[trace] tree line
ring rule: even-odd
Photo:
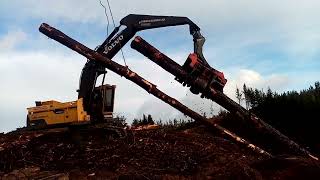
[[[300,91],[289,91],[281,93],[276,92],[268,88],[266,92],[255,88],[248,87],[244,84],[241,91],[238,87],[235,93],[239,104],[243,105],[247,109],[266,121],[268,123],[299,142],[308,146],[320,153],[320,133],[318,124],[320,120],[320,82],[316,82],[308,88]]]
[[[174,120],[170,119],[166,121],[162,121],[161,119],[155,121],[152,116],[153,115],[148,114],[148,115],[143,114],[142,118],[136,118],[132,121],[131,126],[149,125],[157,124],[157,125],[165,127],[180,127],[195,121],[188,119],[179,119],[176,118],[172,119]]]

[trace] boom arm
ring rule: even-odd
[[[194,51],[198,56],[201,61],[206,65],[209,65],[203,56],[202,51],[202,47],[206,39],[200,34],[200,28],[187,17],[163,16],[140,15],[130,14],[122,19],[120,22],[120,26],[116,27],[113,31],[102,44],[98,47],[96,51],[108,58],[112,59],[131,38],[139,31],[148,29],[172,26],[185,25],[189,25],[190,34],[193,36],[194,47]],[[90,106],[90,102],[92,97],[92,93],[96,83],[98,76],[105,73],[105,66],[95,61],[88,61],[83,68],[80,80],[80,85],[78,93],[78,98],[84,98],[84,107],[87,112]],[[119,33],[118,32],[122,24],[127,27]]]
[[[200,32],[200,28],[195,24],[187,17],[164,16],[160,16],[140,15],[130,14],[122,19],[120,22],[120,26],[115,28],[115,29],[110,35],[97,50],[99,52],[103,52],[108,58],[112,58],[137,32],[142,30],[172,26],[185,25],[189,25],[190,34],[194,37],[194,45],[196,49],[201,48],[205,40],[203,36],[202,36]],[[112,37],[119,31],[121,24],[127,27],[123,31],[113,38]],[[203,41],[202,44],[198,43],[200,40]],[[197,46],[201,45],[201,47]]]

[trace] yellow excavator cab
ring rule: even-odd
[[[36,102],[36,106],[34,107],[27,108],[28,112],[27,119],[27,127],[42,128],[47,128],[50,126],[63,126],[66,124],[92,123],[92,121],[98,122],[104,122],[109,121],[113,119],[114,99],[116,85],[105,84],[94,88],[94,94],[101,96],[100,103],[92,103],[91,106],[93,107],[90,112],[87,112],[84,107],[84,102],[83,98],[79,98],[79,99],[75,101],[65,102],[60,102],[52,100],[40,102]]]
[[[64,102],[64,103],[52,100],[51,101],[37,102],[36,101],[36,106],[34,107],[27,108],[28,112],[27,119],[27,126],[40,126],[45,127],[45,126],[62,124],[71,123],[79,123],[86,122],[90,121],[90,117],[84,109],[83,106],[83,100],[82,98],[78,99],[79,100],[68,102]]]

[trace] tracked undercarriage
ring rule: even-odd
[[[10,134],[16,134],[36,136],[41,136],[47,134],[67,134],[76,144],[80,144],[83,142],[88,142],[89,139],[100,139],[102,143],[103,141],[107,142],[109,138],[116,139],[120,139],[125,142],[131,144],[133,141],[133,137],[132,130],[128,129],[125,125],[118,125],[120,124],[115,125],[114,123],[107,122],[105,123],[98,123],[90,124],[92,123],[72,124],[67,124],[69,125],[64,124],[52,126],[38,127],[33,126],[20,128],[16,130],[9,133]]]

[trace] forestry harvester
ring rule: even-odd
[[[105,64],[95,61],[88,60],[82,71],[78,93],[78,100],[64,103],[53,101],[36,102],[36,106],[28,108],[27,123],[27,127],[34,128],[46,128],[58,126],[64,126],[68,124],[99,123],[104,123],[112,120],[112,116],[114,104],[114,98],[115,86],[108,85],[104,85],[104,81],[106,73]],[[205,76],[208,86],[212,85],[217,90],[222,92],[223,88],[226,83],[223,73],[211,68],[208,64],[202,53],[202,49],[205,39],[201,34],[198,26],[186,17],[164,16],[138,15],[131,14],[120,20],[120,26],[116,27],[106,39],[95,51],[107,58],[112,59],[131,38],[139,31],[143,30],[170,26],[189,25],[190,34],[193,36],[194,47],[194,51],[186,62],[185,66],[192,77]],[[99,75],[103,75],[102,86],[96,87]],[[119,32],[121,26],[126,28]],[[198,90],[192,89],[193,93]]]
[[[104,125],[105,119],[103,105],[107,98],[103,99],[105,93],[101,93],[102,88],[95,87],[98,76],[106,73],[106,68],[124,77],[133,82],[151,94],[175,108],[184,114],[199,122],[215,129],[238,142],[245,145],[254,151],[267,156],[272,156],[271,154],[241,138],[232,132],[219,125],[216,121],[208,119],[193,111],[175,99],[167,95],[150,82],[140,76],[135,72],[130,70],[128,66],[123,66],[111,60],[121,49],[138,31],[169,26],[185,25],[189,25],[190,34],[193,36],[194,52],[189,55],[185,63],[181,66],[171,59],[149,44],[140,37],[136,37],[131,43],[131,47],[144,55],[174,76],[176,80],[184,85],[187,85],[194,94],[201,94],[201,97],[210,99],[219,104],[227,110],[236,115],[238,119],[249,124],[260,132],[273,138],[296,154],[305,155],[311,158],[316,159],[311,153],[253,114],[248,111],[225,95],[223,89],[227,81],[224,77],[224,74],[213,68],[208,64],[202,53],[202,49],[205,39],[200,32],[200,28],[189,19],[185,17],[163,16],[139,15],[130,14],[120,21],[120,26],[116,27],[101,45],[96,50],[92,50],[66,35],[62,32],[44,23],[39,28],[40,32],[57,41],[71,49],[86,57],[88,60],[82,71],[77,103],[79,108],[72,113],[82,113],[83,116],[72,116],[77,118],[73,121],[78,122],[80,117],[87,121],[86,117],[90,117],[89,124],[94,124],[100,122]],[[51,124],[61,124],[56,119],[56,113],[52,113]],[[36,125],[35,119],[29,118],[29,126]],[[126,26],[120,33],[119,31],[121,26]],[[54,110],[54,108],[49,111],[59,112],[59,109]],[[68,111],[60,111],[62,115]],[[42,125],[46,126],[49,121]],[[51,101],[53,108],[55,105]],[[270,147],[268,143],[265,147]],[[62,104],[55,103],[57,106]]]

